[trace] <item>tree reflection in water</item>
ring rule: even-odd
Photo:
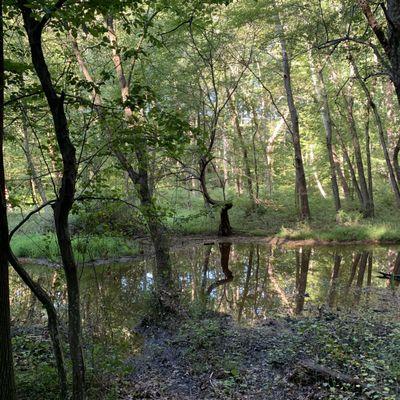
[[[201,300],[206,307],[215,311],[229,313],[237,320],[245,322],[278,314],[299,314],[312,312],[322,305],[332,308],[374,307],[381,296],[376,291],[391,293],[397,288],[398,282],[391,282],[377,278],[377,271],[400,274],[400,253],[397,248],[373,247],[373,254],[371,248],[330,247],[306,247],[294,249],[249,243],[221,243],[204,246],[190,247],[173,254],[174,275],[185,301],[190,302]],[[145,300],[152,287],[152,259],[132,263],[97,267],[86,267],[82,272],[81,282],[82,292],[82,313],[84,317],[86,331],[97,337],[119,340],[129,335],[135,325],[148,311]],[[35,302],[16,276],[12,276],[11,282],[14,325],[43,323],[44,317],[39,304]],[[42,267],[34,267],[29,270],[52,295],[61,316],[65,318],[66,302],[65,282],[58,271]]]

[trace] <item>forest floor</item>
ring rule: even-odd
[[[139,330],[145,339],[142,352],[137,356],[129,358],[126,362],[133,368],[133,372],[122,378],[115,376],[108,380],[117,398],[126,400],[137,399],[191,400],[232,399],[302,400],[307,399],[386,399],[394,400],[400,398],[400,369],[398,361],[400,354],[398,343],[400,339],[400,325],[397,311],[396,323],[389,315],[393,309],[388,303],[385,308],[372,310],[365,315],[351,314],[341,315],[322,309],[313,317],[284,317],[267,319],[248,326],[239,326],[227,315],[208,313],[178,322],[174,321],[164,326],[144,326]]]
[[[87,364],[88,400],[123,400],[144,399],[179,400],[247,400],[366,399],[395,400],[400,398],[400,324],[399,303],[391,302],[382,292],[382,302],[379,307],[360,313],[353,312],[339,313],[324,309],[317,310],[313,316],[300,317],[291,315],[265,319],[246,325],[238,325],[230,316],[211,312],[192,311],[187,317],[167,320],[162,323],[144,322],[132,330],[132,335],[141,337],[139,348],[134,351],[101,348],[98,361],[94,366],[89,355],[86,360]],[[57,381],[52,360],[51,345],[45,327],[28,333],[24,332],[14,335],[14,347],[20,400],[57,400]],[[92,345],[87,341],[89,354]]]

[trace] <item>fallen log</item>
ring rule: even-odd
[[[381,274],[376,277],[383,279],[388,279],[393,280],[400,281],[400,275],[396,275],[391,273],[387,273],[382,271],[380,271],[379,270],[378,274]]]
[[[294,371],[290,377],[290,380],[298,383],[309,384],[314,383],[320,381],[326,381],[332,383],[348,384],[352,386],[356,389],[360,391],[364,388],[360,380],[347,374],[337,371],[320,364],[316,363],[311,360],[301,360],[296,366]]]

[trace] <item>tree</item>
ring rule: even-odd
[[[61,0],[56,3],[53,8],[38,20],[34,14],[32,8],[27,6],[23,1],[19,0],[18,5],[23,18],[25,30],[28,37],[31,52],[32,62],[49,106],[53,120],[56,138],[62,158],[63,168],[61,184],[56,201],[53,206],[56,233],[67,282],[68,300],[69,342],[73,373],[72,379],[73,385],[73,400],[81,400],[85,398],[85,375],[82,342],[82,334],[80,310],[80,303],[79,284],[76,264],[72,247],[68,219],[74,200],[77,176],[77,169],[76,150],[71,140],[64,106],[65,94],[58,95],[48,68],[42,48],[42,34],[53,13],[61,9],[65,2]]]
[[[8,230],[6,191],[3,149],[4,139],[4,70],[3,25],[3,1],[0,1],[0,383],[0,400],[12,400],[16,399],[11,339],[10,316],[9,283],[9,274],[8,255],[9,249]]]
[[[300,138],[299,118],[297,109],[295,104],[292,87],[291,72],[290,62],[287,50],[287,46],[283,26],[278,12],[276,19],[276,26],[282,52],[282,57],[283,77],[290,117],[291,123],[290,129],[294,150],[294,156],[296,175],[296,191],[299,197],[299,215],[301,220],[307,220],[311,218],[308,197],[307,184],[305,175],[303,159]]]
[[[386,32],[370,7],[368,0],[357,0],[357,2],[364,15],[369,25],[379,42],[384,52],[385,58],[383,56],[384,65],[395,88],[399,104],[400,104],[400,50],[399,46],[400,38],[400,3],[396,0],[388,0],[379,4],[379,6],[382,10],[386,21]]]

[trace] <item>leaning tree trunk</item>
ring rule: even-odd
[[[82,336],[79,283],[76,263],[74,257],[69,229],[69,214],[74,203],[75,189],[77,177],[77,169],[76,150],[71,140],[64,105],[64,92],[59,96],[56,91],[44,55],[42,45],[42,35],[44,27],[51,15],[47,13],[39,22],[32,13],[32,9],[25,4],[23,0],[17,0],[23,16],[25,29],[28,36],[32,60],[36,73],[39,79],[50,109],[53,121],[57,142],[61,153],[63,169],[58,197],[53,206],[54,218],[58,243],[67,283],[69,343],[72,368],[73,400],[82,400],[86,398],[85,391],[85,371],[82,344]],[[59,2],[62,7],[63,2]]]
[[[4,159],[3,153],[4,133],[4,61],[3,38],[3,2],[0,0],[0,400],[15,400],[16,396],[13,363],[11,337],[10,316],[9,283],[8,248],[9,248],[8,235],[7,206],[6,201]]]
[[[206,157],[202,157],[199,164],[200,172],[199,178],[201,191],[207,203],[212,206],[221,206],[220,217],[220,222],[218,230],[218,236],[228,236],[232,235],[233,231],[230,223],[229,216],[229,211],[234,205],[230,202],[220,202],[212,198],[208,191],[206,177],[207,166],[209,162]]]
[[[219,236],[231,236],[232,234],[232,228],[230,224],[228,211],[233,207],[232,203],[226,203],[222,206],[220,214],[220,223],[218,233]]]
[[[369,4],[369,0],[357,0],[358,4],[365,16],[370,27],[374,33],[383,49],[387,59],[386,63],[384,60],[384,67],[388,69],[389,77],[394,85],[398,101],[400,105],[400,32],[400,2],[397,0],[387,0],[385,4],[381,3],[387,23],[387,29],[385,30],[375,16]]]
[[[376,124],[378,131],[378,135],[384,156],[389,176],[391,187],[394,194],[397,206],[400,207],[400,192],[399,183],[396,179],[396,174],[395,169],[390,158],[386,137],[385,132],[384,125],[379,113],[377,106],[373,100],[372,95],[367,85],[361,76],[356,63],[351,53],[349,51],[348,57],[351,64],[356,77],[366,96],[369,104],[373,112]]]
[[[299,215],[301,220],[309,220],[311,217],[308,199],[308,193],[303,161],[300,137],[299,120],[297,109],[294,100],[291,79],[291,70],[283,27],[278,14],[276,27],[279,36],[282,53],[283,77],[289,111],[291,119],[291,126],[290,131],[294,148],[295,167],[296,175],[296,181],[299,200]]]
[[[60,389],[60,400],[68,400],[68,390],[67,375],[65,367],[64,359],[59,328],[59,322],[56,310],[52,301],[48,293],[43,289],[39,283],[35,282],[21,265],[10,249],[9,258],[10,263],[22,280],[28,287],[37,299],[38,299],[45,309],[48,317],[48,328],[52,342],[53,348],[53,352],[56,363]]]

